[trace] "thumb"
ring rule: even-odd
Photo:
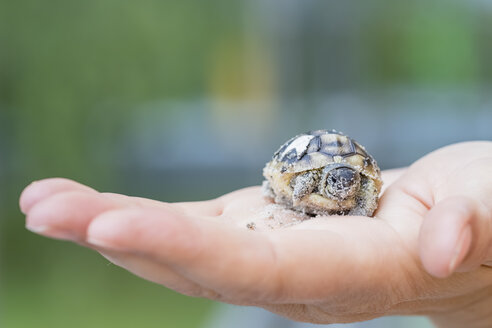
[[[463,196],[452,196],[444,199],[437,203],[427,214],[421,227],[419,238],[419,254],[425,269],[434,276],[444,278],[456,271],[470,271],[492,260],[492,215],[484,204],[471,198]]]

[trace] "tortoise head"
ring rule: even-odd
[[[342,200],[352,197],[357,193],[360,187],[361,178],[359,173],[356,169],[349,165],[341,163],[327,165],[324,169],[323,169],[319,187],[321,194],[327,197]]]

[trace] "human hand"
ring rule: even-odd
[[[260,228],[253,232],[244,226],[270,204],[262,196],[259,187],[246,188],[210,201],[172,204],[114,194],[102,193],[68,180],[50,179],[33,183],[22,194],[20,204],[30,230],[49,237],[73,241],[96,250],[111,261],[142,277],[187,295],[203,297],[234,304],[255,305],[295,320],[322,323],[361,321],[385,315],[408,314],[429,314],[438,325],[445,327],[490,327],[492,323],[489,311],[492,300],[492,269],[484,266],[492,260],[492,142],[468,142],[445,147],[424,157],[408,168],[383,172],[385,187],[375,218],[342,216],[318,217],[279,229]]]

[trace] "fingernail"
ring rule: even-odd
[[[450,262],[449,267],[449,272],[452,273],[456,270],[457,266],[462,262],[468,252],[470,246],[472,235],[471,227],[468,224],[462,231],[459,238],[455,249]]]
[[[72,232],[67,230],[63,230],[44,225],[38,226],[34,226],[28,225],[30,226],[26,226],[26,229],[34,233],[39,234],[43,236],[57,239],[68,240],[78,241],[80,238],[76,234]]]
[[[91,236],[88,236],[87,240],[85,241],[91,245],[98,247],[107,248],[109,249],[114,248],[111,244],[105,241],[98,239],[95,238]]]
[[[126,248],[119,246],[115,245],[112,243],[108,241],[103,240],[89,236],[86,240],[86,243],[96,248],[100,249],[104,249],[110,251],[125,252],[129,252],[130,250]]]
[[[34,226],[26,225],[26,229],[32,232],[39,234],[41,234],[50,229],[49,226],[43,226],[45,225],[38,226]]]

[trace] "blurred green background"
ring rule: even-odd
[[[27,232],[16,202],[21,191],[30,181],[53,176],[68,177],[102,190],[138,195],[168,201],[180,201],[211,198],[235,189],[261,182],[261,168],[281,142],[295,134],[309,129],[336,128],[356,138],[372,152],[383,168],[407,165],[435,148],[461,140],[492,139],[492,1],[350,1],[262,0],[154,1],[102,0],[70,1],[0,0],[0,327],[192,327],[213,326],[220,309],[212,302],[183,296],[130,275],[89,250],[63,242],[45,239]]]

